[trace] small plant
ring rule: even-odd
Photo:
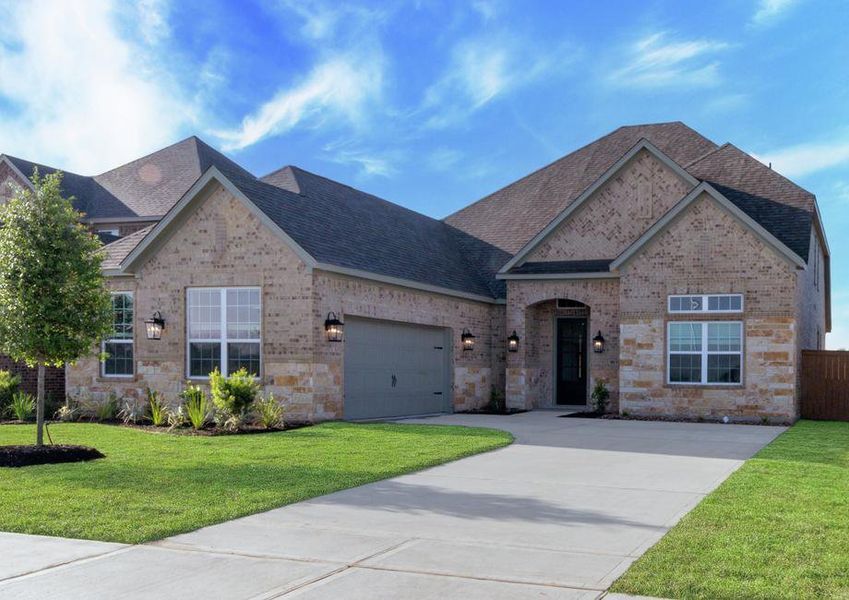
[[[506,413],[506,398],[504,394],[494,386],[491,387],[490,398],[488,407],[492,412],[499,413]]]
[[[69,403],[63,405],[55,412],[54,419],[65,422],[71,422],[76,420],[78,416],[78,407]]]
[[[96,419],[101,422],[114,420],[118,411],[118,395],[111,391],[106,400],[98,404],[95,413]]]
[[[201,387],[193,384],[187,384],[186,388],[181,392],[181,397],[184,403],[185,413],[192,427],[196,430],[202,429],[208,421],[210,416],[210,405],[208,396]]]
[[[213,402],[215,406],[229,417],[236,417],[243,418],[253,405],[261,388],[256,380],[244,367],[228,377],[224,377],[217,368],[210,375],[210,385]]]
[[[123,408],[118,412],[118,416],[125,425],[131,424],[129,423],[135,424],[145,416],[146,407],[137,398],[129,398],[124,400]]]
[[[157,427],[163,426],[168,419],[167,408],[160,393],[150,388],[147,388],[147,397],[150,417],[153,425]]]
[[[12,413],[18,421],[28,421],[32,416],[35,409],[35,398],[31,395],[21,392],[16,392],[12,398],[11,407],[11,411]]]
[[[15,394],[18,392],[20,383],[20,376],[13,374],[9,371],[5,370],[0,370],[0,413],[6,410],[7,407],[11,407],[12,400]]]
[[[185,412],[183,406],[180,406],[174,410],[165,409],[166,420],[170,429],[181,427],[185,424],[186,420]]]
[[[259,422],[264,428],[269,429],[280,427],[283,423],[283,406],[275,399],[273,394],[269,392],[268,396],[261,397],[255,404]]]
[[[596,382],[591,395],[595,412],[600,414],[605,413],[610,394],[605,381],[599,378]]]

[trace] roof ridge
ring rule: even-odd
[[[134,163],[141,161],[170,148],[172,148],[190,141],[198,139],[196,135],[192,135],[183,139],[160,148],[116,166],[93,176],[95,178],[100,177],[126,167]]]
[[[55,171],[61,172],[64,174],[82,178],[93,179],[93,176],[80,174],[76,172],[57,167],[54,167],[46,164],[40,163],[24,158],[4,153],[0,153],[0,157],[4,157],[13,162],[16,161],[20,161],[28,163],[36,167],[48,169]],[[16,168],[18,168],[16,164]]]
[[[696,164],[702,160],[724,148],[731,145],[729,141],[722,144],[698,157],[689,163],[682,167],[686,169]]]
[[[502,186],[486,195],[450,214],[443,217],[443,221],[472,207],[486,200],[502,190],[506,188],[511,187],[562,161],[575,154],[593,145],[627,127],[636,127],[637,125],[632,126],[620,126],[596,139],[583,145],[572,151],[558,158],[507,184]]]

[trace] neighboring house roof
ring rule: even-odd
[[[445,218],[446,222],[512,254],[518,251],[576,199],[643,137],[680,165],[687,165],[717,147],[714,143],[680,122],[622,127]]]
[[[96,176],[84,176],[63,170],[63,193],[75,196],[75,207],[86,214],[86,218],[93,221],[144,218],[158,219],[165,214],[209,167],[215,166],[225,173],[234,173],[254,177],[249,172],[193,135],[184,140],[126,164]],[[25,177],[30,177],[35,167],[43,174],[61,170],[8,155],[6,156]]]
[[[147,235],[155,227],[151,225],[112,242],[104,246],[106,257],[103,262],[102,268],[107,271],[115,271],[119,269],[122,262],[127,256]]]

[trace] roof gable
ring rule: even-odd
[[[601,176],[589,186],[571,203],[535,236],[500,269],[500,273],[505,273],[523,263],[525,259],[565,221],[572,215],[604,185],[620,172],[638,153],[644,150],[648,152],[658,159],[667,167],[691,186],[696,186],[699,182],[690,174],[648,140],[642,138],[605,171]]]
[[[681,215],[700,197],[705,194],[734,217],[738,221],[754,233],[786,260],[795,266],[801,268],[806,268],[806,263],[794,252],[707,182],[702,182],[661,218],[642,236],[622,252],[610,265],[611,270],[620,269],[648,243]]]
[[[571,153],[445,218],[446,222],[510,253],[517,252],[578,197],[643,137],[679,165],[685,165],[717,147],[715,143],[680,122],[673,122],[622,127]]]

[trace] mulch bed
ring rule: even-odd
[[[305,422],[296,422],[287,422],[281,427],[271,428],[249,425],[235,431],[219,427],[213,426],[198,430],[192,428],[187,426],[172,428],[165,426],[158,427],[148,424],[125,424],[121,422],[110,423],[118,426],[141,430],[153,433],[194,436],[202,436],[206,437],[232,435],[246,435],[272,433],[297,429],[311,425],[311,423]]]
[[[0,446],[0,467],[22,467],[34,465],[88,461],[105,457],[102,453],[93,448],[74,445],[46,445],[39,447],[31,445],[17,445],[15,446]]]

